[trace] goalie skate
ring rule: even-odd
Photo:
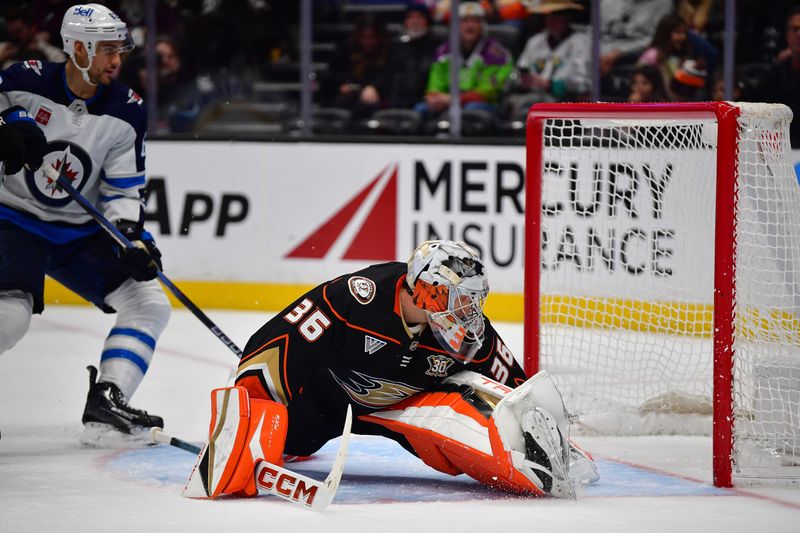
[[[569,453],[566,449],[565,442],[554,418],[550,413],[540,407],[536,407],[525,412],[522,418],[522,428],[526,452],[523,462],[531,474],[537,476],[541,481],[545,492],[557,497],[575,499],[576,495],[575,487],[569,472]]]
[[[569,475],[575,485],[580,486],[592,484],[598,481],[600,477],[595,463],[593,457],[574,442],[568,438],[569,446]]]

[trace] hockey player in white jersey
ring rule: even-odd
[[[75,188],[90,201],[136,245],[133,249],[120,249],[75,201],[37,166],[36,154],[20,156],[15,150],[0,192],[0,354],[12,348],[26,333],[32,314],[42,311],[45,273],[109,314],[116,311],[116,322],[103,344],[98,370],[90,366],[90,388],[83,416],[85,444],[98,444],[98,436],[138,433],[138,429],[163,425],[162,418],[127,405],[146,373],[157,341],[168,321],[171,306],[155,278],[162,262],[152,237],[143,227],[142,191],[145,185],[145,148],[146,112],[141,97],[113,79],[125,52],[133,48],[125,23],[114,13],[98,3],[71,6],[64,15],[61,32],[67,63],[52,63],[33,60],[16,64],[0,73],[0,105],[18,129],[37,125],[48,141],[42,164],[63,172]],[[60,168],[66,154],[65,169]]]

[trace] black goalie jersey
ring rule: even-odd
[[[485,317],[485,338],[480,350],[472,362],[466,365],[452,358],[442,349],[427,327],[417,334],[408,328],[401,315],[400,296],[407,269],[406,263],[395,262],[375,265],[320,285],[301,297],[257,331],[248,342],[238,370],[237,384],[247,388],[251,397],[271,399],[287,405],[289,416],[289,428],[285,452],[296,455],[308,455],[341,433],[347,405],[351,404],[354,412],[353,433],[386,434],[382,428],[371,423],[359,421],[357,417],[392,405],[423,390],[430,390],[448,376],[466,369],[480,373],[514,388],[526,380],[524,372]]]

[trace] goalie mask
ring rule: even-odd
[[[62,22],[61,33],[64,51],[81,72],[85,81],[94,85],[89,79],[88,74],[93,58],[100,52],[104,52],[101,48],[106,45],[98,45],[102,41],[117,41],[123,43],[119,46],[110,48],[111,53],[124,53],[133,50],[134,46],[125,22],[109,8],[99,4],[82,4],[73,6],[67,9]],[[88,54],[88,64],[82,67],[75,58],[75,41],[83,42]]]
[[[441,346],[451,355],[466,364],[472,360],[482,344],[484,337],[484,319],[482,311],[488,292],[488,282],[483,264],[476,252],[462,242],[439,240],[423,242],[413,253],[408,263],[407,284],[411,292],[413,304],[425,311],[433,334]]]

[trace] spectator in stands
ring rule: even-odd
[[[714,77],[712,85],[711,95],[711,99],[715,101],[723,101],[728,100],[725,98],[724,77],[722,72],[717,72]],[[745,94],[745,84],[740,80],[738,74],[734,80],[731,101],[747,101],[747,98]]]
[[[385,100],[388,107],[410,109],[423,98],[428,79],[428,73],[433,60],[433,55],[440,43],[434,38],[430,30],[432,19],[430,12],[424,4],[413,3],[408,6],[404,18],[404,33],[393,41],[390,48],[388,66],[386,73],[387,80],[383,85],[387,91]]]
[[[37,23],[28,10],[21,7],[13,7],[6,12],[6,29],[9,39],[0,44],[0,68],[4,69],[16,62],[33,59],[61,62],[67,61],[64,52],[47,41],[47,35],[38,31]]]
[[[496,40],[486,35],[486,17],[484,8],[477,2],[464,2],[459,5],[461,57],[457,58],[460,66],[459,84],[461,106],[466,109],[476,109],[494,112],[500,96],[513,70],[512,54]],[[439,113],[448,109],[450,102],[450,63],[453,59],[450,52],[449,43],[444,43],[436,52],[430,71],[424,100],[414,108],[426,115]]]
[[[640,65],[633,74],[630,94],[628,98],[629,102],[647,103],[648,102],[664,102],[669,100],[664,84],[660,69],[652,65]]]
[[[652,40],[658,21],[671,12],[673,8],[673,0],[604,0],[600,9],[601,21],[601,72],[604,76],[608,74],[619,64],[634,64]]]
[[[531,12],[545,15],[544,19],[545,29],[530,37],[516,63],[520,73],[520,84],[523,89],[531,92],[538,96],[538,101],[560,101],[585,95],[591,90],[590,61],[591,50],[587,34],[573,30],[570,24],[573,12],[583,10],[581,5],[575,2],[560,0],[543,0],[541,4],[532,8]]]
[[[183,132],[191,130],[201,111],[208,95],[204,95],[196,79],[185,64],[177,42],[169,36],[159,36],[156,41],[155,48],[158,64],[157,92],[158,108],[158,120],[157,129],[161,131],[174,131]],[[143,54],[139,54],[131,63],[122,76],[131,87],[148,102],[148,73],[144,60]]]
[[[788,14],[786,24],[786,39],[790,54],[776,63],[770,83],[773,92],[772,101],[785,104],[791,109],[794,115],[790,128],[791,144],[793,148],[800,148],[800,104],[800,7],[795,7]]]
[[[709,97],[706,87],[708,75],[704,65],[701,59],[686,59],[669,82],[669,94],[674,101],[684,102],[705,100]]]
[[[488,23],[497,24],[503,23],[520,27],[524,21],[528,18],[528,11],[531,0],[480,0],[480,4],[484,9],[486,13],[486,19]],[[429,0],[433,5],[433,15],[436,22],[448,24],[450,20],[451,4],[451,0]]]
[[[678,14],[670,14],[660,20],[657,27],[649,48],[639,57],[639,64],[654,66],[658,68],[665,83],[669,86],[676,73],[684,61],[694,56],[692,48],[688,40],[688,25]]]
[[[386,92],[382,84],[385,79],[389,52],[389,41],[385,26],[376,18],[368,15],[360,18],[348,40],[347,45],[339,48],[337,55],[332,59],[330,68],[323,80],[321,100],[324,105],[348,109],[353,112],[354,118],[366,117],[382,106],[382,95]]]
[[[60,32],[63,16],[67,9],[77,3],[75,0],[32,0],[29,10],[33,18],[36,22],[39,34],[43,36],[45,40],[60,50],[62,46]]]
[[[433,0],[433,15],[434,19],[437,23],[446,24],[450,23],[451,4],[452,4],[450,0]],[[479,3],[484,10],[485,14],[485,18],[487,22],[494,23],[500,22],[500,16],[496,9],[492,0],[472,0]]]
[[[701,35],[705,34],[712,12],[716,0],[676,0],[676,12],[687,24],[689,29]]]
[[[766,2],[762,0],[736,0],[736,37],[735,58],[738,65],[772,62],[785,45],[784,31],[786,22],[786,15],[792,8],[797,6],[797,0],[770,0]]]

